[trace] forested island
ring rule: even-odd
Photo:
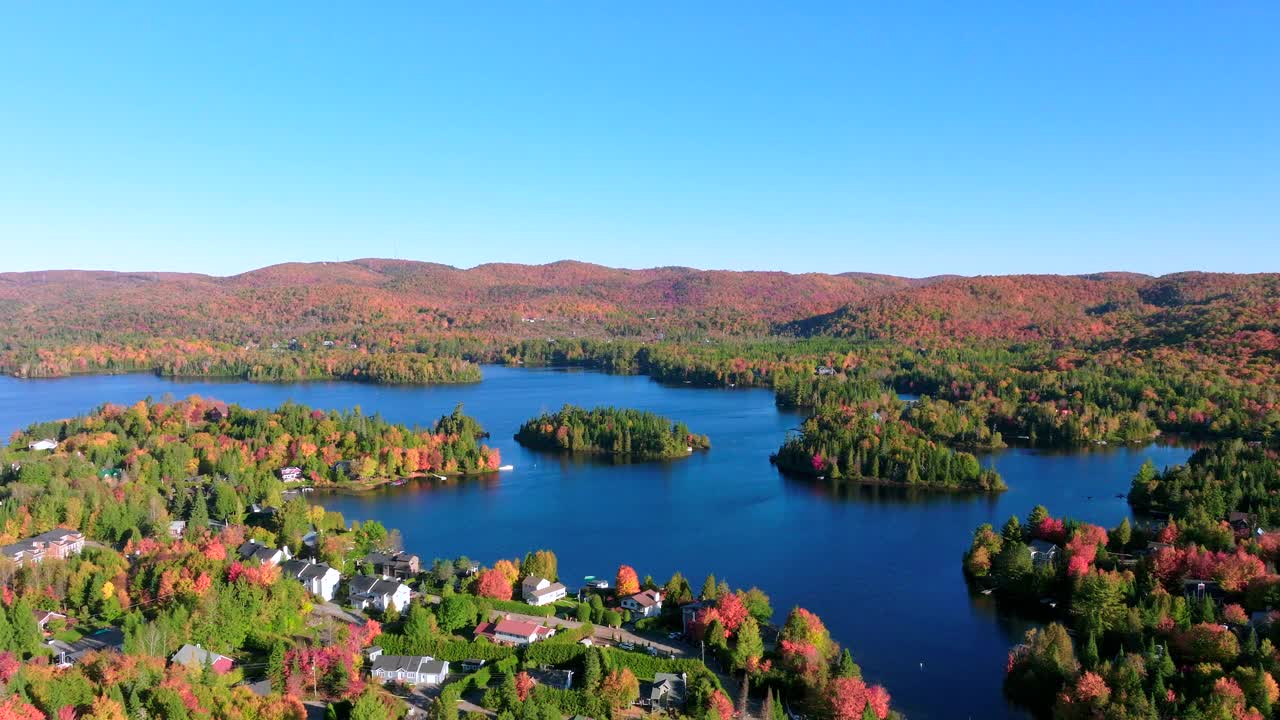
[[[1148,462],[1134,478],[1129,498],[1136,508],[1170,512],[1169,520],[1132,526],[1127,519],[1113,529],[1051,516],[1045,507],[1036,507],[1024,522],[1012,517],[998,532],[988,524],[977,529],[964,561],[966,575],[1010,603],[1038,609],[1051,599],[1063,623],[1028,632],[1025,642],[1010,651],[1005,688],[1011,697],[1040,714],[1061,718],[1270,718],[1280,695],[1280,656],[1274,648],[1280,639],[1280,576],[1273,571],[1280,556],[1280,533],[1273,532],[1280,456],[1275,449],[1229,441],[1198,451],[1187,464],[1159,472]]]
[[[409,685],[442,686],[429,703],[430,720],[460,720],[463,698],[501,717],[557,720],[579,715],[612,720],[658,711],[689,720],[724,720],[747,714],[781,720],[789,709],[838,720],[897,720],[887,689],[864,680],[849,651],[840,648],[817,615],[796,606],[776,628],[768,594],[757,588],[735,589],[711,575],[697,594],[679,571],[663,584],[621,564],[610,588],[586,588],[580,601],[566,598],[554,552],[544,549],[483,565],[464,557],[419,565],[396,531],[375,522],[353,522],[297,497],[281,502],[283,483],[268,469],[314,440],[329,440],[340,457],[392,448],[421,449],[406,429],[357,414],[341,415],[288,405],[273,411],[251,411],[193,398],[179,402],[105,406],[86,418],[31,425],[0,452],[0,694],[0,716],[17,720],[159,718],[171,720],[305,720],[306,702],[324,707],[326,718],[392,720],[408,712]],[[435,429],[446,438],[479,435],[479,427],[459,411],[440,420]],[[394,680],[383,671],[406,664],[433,674]],[[685,632],[693,645],[667,648],[669,632]],[[550,603],[528,601],[542,589],[559,594]],[[388,562],[399,563],[393,579],[375,579]],[[512,633],[529,635],[525,643],[511,644]],[[633,608],[657,607],[633,617]]]
[[[1005,490],[1006,486],[996,470],[982,468],[976,457],[969,453],[957,451],[929,439],[918,430],[904,421],[862,408],[824,406],[805,421],[799,433],[789,437],[773,457],[775,464],[784,471],[812,477],[859,482],[882,482],[910,487],[927,487],[953,490],[991,492]]]
[[[637,460],[653,460],[685,457],[691,450],[711,448],[709,437],[691,432],[686,425],[646,411],[608,407],[597,407],[590,410],[566,404],[562,409],[554,413],[545,413],[522,424],[514,438],[524,446],[545,450],[598,454]]]

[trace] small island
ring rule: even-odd
[[[917,428],[904,421],[850,407],[825,406],[804,422],[800,433],[789,437],[772,459],[779,468],[790,473],[827,479],[963,491],[993,492],[1005,490],[1006,486],[996,470],[982,468],[976,457],[970,453],[954,450],[930,439]]]
[[[515,440],[528,447],[544,450],[598,454],[636,460],[657,460],[684,457],[695,449],[710,449],[708,436],[691,433],[686,425],[646,411],[608,407],[599,407],[589,410],[571,405],[566,405],[557,413],[546,413],[525,422],[515,436]]]

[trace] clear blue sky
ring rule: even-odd
[[[282,261],[404,256],[466,267],[490,261],[543,262],[571,258],[610,265],[879,272],[899,274],[1205,270],[1280,271],[1280,3],[1115,2],[1099,3],[893,3],[858,10],[859,3],[456,3],[356,4],[271,2],[177,10],[174,3],[7,3],[0,16],[0,270],[64,268],[189,270],[224,275]]]

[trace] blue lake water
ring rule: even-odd
[[[699,389],[595,372],[486,367],[484,382],[469,386],[397,387],[328,382],[281,385],[240,382],[174,381],[147,375],[101,376],[31,381],[0,378],[0,429],[6,434],[34,420],[68,417],[105,402],[128,403],[146,397],[202,395],[261,409],[291,400],[322,408],[362,408],[396,422],[428,425],[459,402],[486,426],[513,472],[439,486],[422,482],[361,495],[323,495],[316,500],[352,519],[374,519],[401,530],[407,548],[427,559],[465,554],[485,563],[544,547],[557,551],[562,576],[570,585],[587,574],[611,577],[621,562],[664,582],[675,569],[684,572],[696,591],[708,571],[738,587],[757,585],[770,595],[779,619],[795,604],[819,613],[839,643],[850,648],[870,680],[887,685],[897,706],[910,718],[1024,718],[1004,701],[1000,688],[1007,649],[1030,625],[1002,615],[989,598],[969,594],[958,562],[976,525],[1025,515],[1034,503],[1045,504],[1052,512],[1111,526],[1130,514],[1124,498],[1130,478],[1147,457],[1161,467],[1185,461],[1191,450],[1172,446],[1114,447],[1067,453],[1011,449],[984,458],[1002,473],[1011,490],[996,497],[904,492],[894,488],[856,487],[840,492],[782,476],[767,459],[804,416],[776,409],[771,391]],[[644,408],[682,421],[712,439],[712,450],[670,463],[617,465],[544,455],[521,448],[511,437],[523,420],[566,403]]]

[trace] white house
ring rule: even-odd
[[[47,451],[55,449],[59,443],[54,440],[46,438],[33,442],[28,445],[28,449],[34,451]]]
[[[391,608],[401,613],[409,603],[411,591],[407,585],[394,580],[390,580],[369,576],[360,575],[352,578],[349,585],[349,597],[352,606],[362,610],[372,607],[384,612]]]
[[[291,553],[287,547],[278,549],[267,546],[254,539],[250,539],[241,545],[238,549],[239,556],[246,561],[256,560],[261,564],[274,566],[292,558]]]
[[[380,683],[399,682],[411,685],[437,685],[443,683],[449,672],[449,665],[447,661],[436,660],[429,656],[400,656],[384,655],[379,648],[375,648],[369,655],[372,677]]]
[[[550,581],[541,577],[530,575],[523,580],[522,587],[522,596],[528,604],[536,606],[548,605],[564,598],[567,593],[567,589],[562,583]]]
[[[1054,562],[1058,558],[1059,547],[1052,543],[1042,540],[1037,539],[1031,541],[1029,548],[1033,564],[1039,566]]]
[[[283,575],[294,578],[303,584],[309,593],[326,601],[333,601],[341,576],[337,570],[324,563],[316,563],[300,560],[289,560],[281,565]]]
[[[624,598],[620,603],[621,607],[636,615],[646,618],[655,616],[661,613],[662,607],[662,594],[656,590],[646,590]]]

